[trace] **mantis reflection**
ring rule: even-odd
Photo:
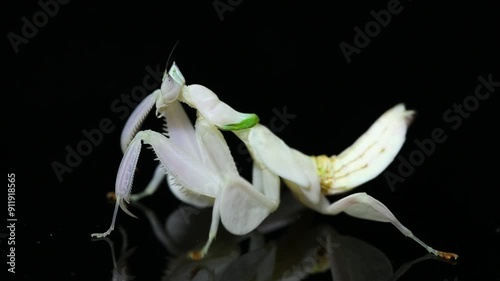
[[[157,240],[172,257],[168,259],[162,280],[178,281],[183,280],[201,280],[220,281],[224,280],[259,281],[289,281],[310,280],[314,275],[328,281],[331,274],[331,281],[396,281],[414,265],[430,259],[448,262],[431,254],[424,255],[402,265],[396,271],[386,255],[374,246],[358,238],[340,234],[329,224],[314,224],[315,214],[305,209],[287,191],[281,199],[286,203],[264,221],[260,227],[245,236],[234,235],[221,228],[210,252],[202,260],[192,260],[185,253],[199,244],[203,234],[211,225],[201,223],[211,216],[210,209],[203,209],[192,215],[188,221],[181,207],[169,214],[164,224],[154,211],[137,202],[132,204],[140,211],[148,221]],[[121,251],[122,255],[118,260],[123,262],[116,262],[113,242],[109,238],[105,238],[112,249],[114,269],[113,280],[128,281],[127,266],[123,261],[127,259],[131,252],[123,247]],[[125,231],[120,231],[123,241],[127,241]],[[276,231],[280,234],[269,239]]]

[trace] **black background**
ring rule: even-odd
[[[386,204],[400,220],[420,238],[438,249],[456,252],[462,256],[456,265],[427,260],[410,270],[398,280],[499,280],[498,259],[500,228],[498,201],[496,117],[498,88],[457,124],[442,117],[444,113],[474,95],[479,75],[500,81],[498,58],[499,42],[498,17],[488,2],[465,2],[401,1],[402,9],[348,64],[338,45],[342,42],[354,45],[355,27],[363,29],[373,18],[369,11],[385,9],[390,1],[337,1],[331,4],[300,1],[233,1],[234,7],[220,16],[211,1],[125,1],[107,2],[74,0],[59,6],[59,11],[15,52],[8,35],[12,32],[22,37],[23,16],[33,23],[33,15],[42,9],[36,1],[19,2],[5,9],[7,28],[4,32],[5,60],[4,131],[6,172],[16,174],[16,277],[25,280],[110,280],[113,266],[108,246],[103,242],[91,241],[90,233],[104,231],[111,221],[112,206],[106,199],[106,193],[113,190],[116,172],[121,158],[119,139],[127,114],[113,110],[112,103],[122,104],[122,95],[129,96],[148,73],[146,67],[164,69],[173,46],[179,42],[172,56],[189,84],[201,84],[210,88],[224,101],[239,111],[257,113],[266,126],[276,115],[272,109],[296,115],[281,129],[274,132],[288,144],[310,155],[338,153],[353,142],[385,110],[401,102],[418,113],[400,155],[406,158],[417,148],[415,141],[430,138],[436,128],[443,129],[447,137],[405,180],[391,189],[383,175],[356,189],[367,192]],[[395,267],[425,253],[422,249],[389,225],[365,221],[341,215],[322,219],[334,225],[336,230],[369,242],[387,255]],[[139,251],[130,265],[136,269],[136,280],[158,280],[167,254],[157,249],[145,221],[131,219],[120,213],[117,220],[130,234]],[[74,149],[86,139],[82,131],[96,130],[104,118],[109,118],[114,128],[76,165],[59,180],[53,168],[54,163],[66,164],[67,146]],[[144,202],[164,215],[178,207],[166,186]],[[149,151],[143,153],[135,185],[138,189],[148,181],[155,164]],[[244,175],[249,175],[248,156],[238,152],[238,143],[233,135],[225,134]],[[331,280],[330,275],[311,276],[309,280]],[[397,173],[400,161],[396,160],[387,170]],[[6,255],[6,240],[2,238],[2,261]],[[159,126],[153,117],[146,120],[148,126]],[[8,271],[3,261],[2,271]]]

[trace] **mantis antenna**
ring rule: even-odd
[[[172,49],[168,57],[165,68],[165,72],[167,72],[169,68],[169,64],[171,60],[173,53],[178,44],[180,40],[177,40]]]

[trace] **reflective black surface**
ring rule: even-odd
[[[164,266],[155,269],[161,280],[398,280],[415,266],[428,260],[430,265],[452,274],[456,271],[455,262],[444,261],[432,255],[427,254],[401,264],[391,259],[382,251],[373,245],[354,236],[339,233],[333,226],[310,211],[303,208],[292,197],[290,193],[285,191],[282,198],[281,208],[265,220],[256,231],[244,236],[234,236],[221,230],[208,255],[203,260],[192,260],[187,253],[202,246],[208,231],[211,214],[210,209],[196,210],[186,205],[181,205],[165,218],[160,219],[154,211],[141,204],[134,204],[148,222],[155,238],[157,247],[163,247],[165,251]],[[137,276],[143,278],[159,278],[136,267],[136,262],[131,262],[135,255],[140,258],[143,254],[136,254],[137,246],[131,245],[128,232],[125,228],[119,227],[120,235],[114,235],[115,239],[103,238],[109,245],[113,262],[113,278],[120,280],[132,280]],[[141,258],[151,259],[146,255]]]
[[[15,221],[4,220],[0,235],[4,280],[241,280],[432,280],[440,281],[499,280],[500,219],[497,198],[497,126],[499,36],[493,8],[487,3],[440,3],[417,1],[322,4],[303,2],[210,1],[103,3],[95,1],[43,2],[25,1],[6,7],[4,82],[4,129],[6,173],[15,175],[15,190],[4,189],[4,213],[8,214],[9,199]],[[401,222],[432,247],[461,255],[456,264],[430,258],[418,244],[402,235],[391,225],[361,220],[344,215],[323,216],[304,209],[284,222],[246,237],[230,236],[222,227],[207,260],[196,262],[185,259],[185,251],[204,244],[210,221],[210,210],[197,210],[179,203],[164,184],[155,194],[130,207],[139,220],[119,212],[116,230],[107,239],[93,240],[89,234],[107,230],[114,206],[106,194],[113,191],[115,178],[122,155],[119,146],[120,131],[134,106],[158,83],[175,42],[179,42],[169,62],[176,61],[189,83],[208,86],[224,101],[242,112],[253,112],[287,144],[310,155],[337,154],[353,142],[383,112],[400,101],[418,114],[409,129],[406,142],[396,160],[377,178],[354,190],[368,193],[388,206]],[[140,191],[148,182],[156,165],[151,151],[143,149],[133,190]],[[243,176],[250,178],[251,168],[248,155],[234,135],[224,133]],[[161,129],[153,113],[146,121],[145,127]],[[364,43],[359,31],[368,27],[371,37]],[[8,261],[13,252],[16,274],[10,273]],[[268,222],[283,222],[284,217],[273,217]]]

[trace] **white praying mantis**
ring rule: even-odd
[[[276,210],[280,203],[280,178],[302,204],[322,214],[336,215],[342,212],[361,219],[392,223],[401,233],[417,242],[429,252],[439,257],[450,260],[457,259],[459,255],[436,250],[423,242],[401,223],[384,204],[364,192],[354,193],[332,203],[328,200],[328,195],[343,193],[371,180],[380,174],[392,162],[404,143],[407,129],[413,118],[414,112],[405,108],[404,104],[398,104],[385,112],[349,147],[339,154],[329,157],[325,155],[309,156],[291,147],[260,123],[257,115],[239,112],[220,100],[210,89],[197,84],[187,85],[175,61],[169,71],[165,73],[161,87],[148,96],[137,106],[124,127],[121,137],[121,147],[124,153],[117,175],[115,187],[116,202],[110,228],[105,233],[93,233],[92,237],[105,237],[113,231],[119,206],[126,214],[136,217],[125,208],[128,200],[136,200],[153,193],[165,177],[172,192],[179,200],[197,207],[213,207],[211,225],[206,243],[200,250],[190,252],[190,258],[201,259],[206,255],[221,223],[228,231],[236,235],[247,234],[256,228],[270,214]],[[150,145],[156,154],[160,163],[148,187],[141,194],[131,195],[134,173],[137,165],[142,143]],[[252,184],[239,174],[229,148],[220,130],[233,132],[246,146],[253,160]],[[168,132],[161,133],[150,130],[139,130],[145,118],[155,105],[157,117],[164,118],[168,126]],[[194,128],[183,107],[181,102],[195,109],[197,114]]]

